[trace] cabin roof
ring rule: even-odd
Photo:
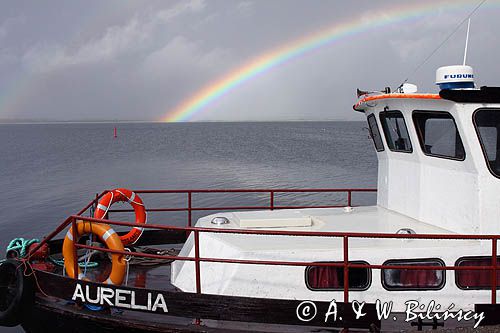
[[[385,99],[413,99],[438,100],[443,98],[438,94],[413,94],[395,93],[390,94],[370,95],[363,96],[353,107],[353,110],[363,112],[367,102]]]
[[[353,107],[354,111],[364,112],[365,108],[370,106],[368,103],[372,101],[387,99],[403,99],[438,100],[446,100],[458,103],[500,103],[500,87],[488,87],[484,86],[479,89],[445,89],[440,91],[439,94],[421,93],[386,93],[374,95],[363,95]]]
[[[449,100],[460,103],[500,103],[500,87],[486,87],[484,86],[479,89],[471,89],[453,90],[451,89],[441,90],[440,93],[441,98]]]

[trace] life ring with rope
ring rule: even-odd
[[[122,188],[117,188],[106,193],[99,201],[94,213],[94,218],[99,219],[103,219],[108,212],[112,204],[118,202],[128,202],[133,207],[135,214],[135,223],[140,224],[147,224],[147,213],[142,199],[134,192],[128,189]],[[119,237],[124,245],[135,244],[142,234],[144,228],[138,227],[134,227],[126,234]]]
[[[93,223],[86,221],[79,221],[76,223],[77,233],[77,239],[84,235],[91,234],[98,236],[108,249],[120,251],[124,251],[124,247],[118,235],[109,225],[98,223]],[[79,280],[85,278],[78,266],[78,272],[75,272],[75,251],[74,242],[79,240],[73,238],[73,229],[71,226],[64,239],[62,251],[64,259],[64,266],[68,276],[72,278],[78,276]],[[127,264],[122,254],[111,253],[112,269],[110,274],[106,280],[101,282],[116,285],[121,285],[125,276]]]

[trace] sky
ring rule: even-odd
[[[460,26],[456,33],[415,73],[416,69],[481,1],[458,1],[320,0],[122,0],[48,1],[0,0],[0,121],[223,121],[362,120],[363,116],[352,111],[352,106],[356,101],[356,88],[367,90],[380,90],[387,86],[395,88],[407,77],[423,92],[438,92],[434,83],[436,67],[462,63],[467,25]],[[472,17],[467,63],[475,69],[477,85],[500,85],[500,20],[500,0],[488,0]],[[352,29],[326,42],[277,62],[229,87],[200,106],[189,104],[226,77],[242,78],[241,71],[264,57],[284,49],[284,54],[293,52],[293,44],[322,32],[350,25]],[[419,9],[428,8],[412,16],[408,8]],[[394,8],[403,8],[394,15]]]

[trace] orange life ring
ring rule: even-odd
[[[107,248],[114,250],[124,251],[124,247],[118,235],[109,225],[97,223],[78,221],[76,225],[78,237],[88,234],[92,234],[96,235],[106,244]],[[69,277],[75,278],[75,266],[74,257],[75,259],[73,232],[72,228],[70,228],[65,237],[62,250],[65,269]],[[112,268],[110,275],[104,282],[108,284],[119,285],[123,282],[126,270],[126,262],[121,254],[111,254]],[[78,269],[77,275],[79,279],[83,279],[84,277],[79,267]]]
[[[142,199],[134,192],[130,190],[122,188],[118,188],[108,192],[101,198],[94,212],[94,218],[101,219],[105,217],[112,204],[116,202],[129,202],[133,207],[135,214],[135,223],[140,224],[145,224],[147,221],[147,214]],[[134,227],[131,231],[124,235],[120,236],[121,241],[125,245],[133,244],[139,239],[144,229],[140,227]]]

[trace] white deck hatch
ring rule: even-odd
[[[312,219],[310,216],[306,216],[297,211],[283,210],[278,210],[274,211],[263,211],[241,212],[237,212],[233,213],[235,222],[242,228],[268,228],[291,227],[306,227],[312,225]]]

